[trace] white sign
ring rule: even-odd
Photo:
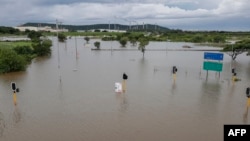
[[[122,84],[118,82],[116,82],[115,85],[115,92],[117,93],[121,93],[122,91]]]

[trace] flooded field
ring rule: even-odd
[[[238,56],[235,64],[237,76],[242,81],[234,82],[230,81],[232,77],[231,68],[232,64],[230,56],[224,53],[223,68],[221,74],[211,71],[207,72],[203,70],[203,51],[174,51],[170,49],[181,49],[183,45],[188,45],[194,48],[209,48],[201,47],[188,43],[152,42],[145,49],[162,49],[158,51],[146,50],[144,59],[141,52],[135,47],[126,47],[136,50],[124,51],[110,51],[121,47],[117,41],[105,42],[95,39],[91,39],[88,45],[82,37],[69,39],[66,43],[57,43],[56,38],[53,37],[52,55],[50,57],[34,59],[25,72],[12,73],[0,75],[0,141],[7,141],[153,141],[223,141],[223,124],[249,124],[250,117],[246,115],[246,88],[250,86],[250,58],[244,54]],[[122,82],[122,73],[128,74],[125,93],[115,93],[115,82]],[[17,95],[17,105],[13,105],[11,82],[15,82],[20,91]],[[92,51],[94,41],[101,41],[101,48],[110,50]],[[175,80],[172,74],[172,66],[178,67]]]

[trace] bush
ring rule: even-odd
[[[21,55],[28,54],[32,54],[33,53],[33,49],[29,46],[18,46],[14,48],[14,51],[18,54],[23,54]]]
[[[36,57],[35,53],[34,55],[33,53],[33,49],[29,46],[18,46],[12,49],[19,55],[23,56],[25,58],[26,62],[30,63],[32,59]]]
[[[128,37],[122,37],[119,42],[121,42],[119,43],[123,46],[121,47],[125,47],[127,43],[128,39]]]
[[[1,48],[0,51],[0,73],[12,72],[19,71],[24,71],[26,69],[27,63],[24,57],[20,55],[17,54],[14,50],[3,48]]]
[[[100,42],[96,41],[95,43],[94,41],[94,46],[98,49],[100,49]]]
[[[89,41],[91,39],[87,36],[83,39],[88,43]]]
[[[63,42],[67,39],[65,35],[61,33],[60,34],[59,32],[58,37],[59,42]]]
[[[36,41],[40,39],[39,38],[43,35],[42,34],[41,32],[31,31],[28,33],[28,39],[29,37],[32,41]]]
[[[52,45],[52,41],[48,39],[45,39],[39,42],[34,42],[32,46],[33,46],[34,52],[36,54],[39,56],[47,56],[51,54],[51,48],[50,48]]]

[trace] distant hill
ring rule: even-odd
[[[170,29],[168,28],[156,25],[149,24],[141,25],[134,25],[128,26],[130,25],[113,24],[93,24],[91,25],[59,25],[59,28],[64,28],[69,30],[70,31],[75,31],[84,30],[82,31],[89,30],[101,29],[120,30],[152,30],[169,31]],[[56,24],[42,23],[26,23],[21,26],[34,26],[36,27],[41,26],[41,27],[45,26],[49,26],[53,28],[56,28]]]

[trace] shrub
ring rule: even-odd
[[[18,71],[22,71],[26,69],[27,63],[24,57],[20,55],[17,54],[14,50],[3,48],[1,48],[0,51],[0,73],[13,72]]]

